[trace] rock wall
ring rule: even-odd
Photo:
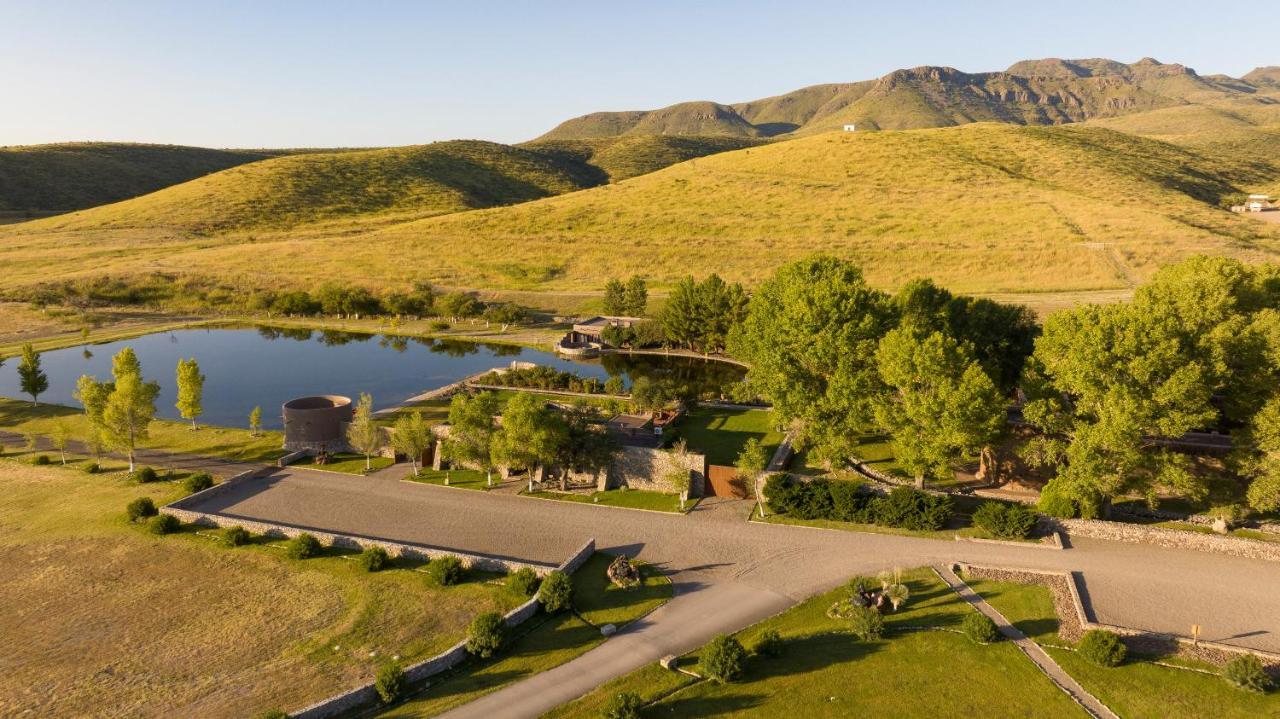
[[[604,478],[602,489],[609,489],[621,487],[662,492],[676,492],[665,477],[674,470],[685,469],[691,473],[690,497],[703,496],[705,485],[706,455],[691,453],[684,455],[683,467],[678,462],[677,455],[665,450],[641,447],[624,447],[611,464]]]
[[[1153,545],[1168,548],[1218,553],[1245,558],[1280,562],[1280,543],[1176,529],[1101,520],[1069,519],[1051,519],[1051,525],[1069,536],[1082,537]]]

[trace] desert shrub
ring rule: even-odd
[[[639,719],[643,701],[639,695],[633,692],[622,692],[612,697],[603,708],[601,715],[603,719]]]
[[[253,715],[253,719],[289,719],[288,714],[282,710],[276,709],[267,710],[261,711]]]
[[[1267,691],[1271,688],[1272,682],[1259,658],[1251,654],[1243,654],[1229,661],[1225,667],[1224,678],[1232,685],[1245,690],[1262,693]]]
[[[42,454],[36,456],[33,460],[33,464],[37,466],[44,466],[49,465],[51,462],[49,455]]]
[[[157,515],[157,509],[151,497],[140,497],[129,502],[126,507],[126,514],[130,522],[136,522],[141,519]]]
[[[322,547],[319,541],[312,535],[308,533],[302,533],[287,542],[286,547],[286,553],[289,558],[300,560],[315,557],[320,553]]]
[[[432,560],[428,566],[428,573],[437,583],[443,586],[455,585],[461,581],[464,569],[461,559],[452,555],[448,555]]]
[[[572,583],[568,575],[559,571],[553,571],[548,574],[542,582],[537,594],[538,600],[548,613],[553,613],[569,607],[572,599]]]
[[[175,516],[168,514],[158,514],[150,519],[147,524],[147,528],[151,533],[159,535],[166,535],[178,531],[182,523]]]
[[[531,596],[537,591],[539,584],[539,579],[534,570],[528,567],[522,567],[508,575],[507,582],[508,586],[519,595],[524,596]]]
[[[97,462],[91,462],[84,467],[84,471],[88,474],[96,474],[102,471],[101,465]]]
[[[1115,633],[1104,630],[1089,630],[1083,636],[1078,646],[1078,653],[1087,660],[1099,666],[1108,667],[1115,667],[1123,662],[1128,651]]]
[[[1038,517],[1035,511],[1025,506],[994,501],[989,501],[982,504],[973,514],[973,522],[975,526],[997,537],[1008,539],[1028,538],[1034,530]]]
[[[405,683],[405,677],[403,669],[398,662],[392,661],[384,664],[378,669],[374,686],[383,704],[391,704],[399,698],[403,691]]]
[[[386,550],[379,546],[370,546],[363,550],[359,556],[359,562],[364,569],[369,572],[375,572],[384,568],[389,563],[389,556]]]
[[[999,635],[996,625],[989,617],[979,612],[972,612],[966,616],[962,623],[962,630],[969,639],[978,644],[988,644],[997,640]]]
[[[493,612],[479,614],[471,623],[469,627],[466,647],[468,652],[481,658],[489,658],[500,648],[505,637],[506,629],[505,623],[501,615]]]
[[[130,474],[130,478],[135,482],[140,483],[149,483],[157,481],[158,477],[154,469],[150,467],[145,466],[137,468]]]
[[[884,620],[879,611],[873,607],[853,606],[850,610],[847,617],[850,624],[850,631],[858,639],[864,641],[870,641],[878,639],[884,634]]]
[[[185,479],[183,483],[185,490],[191,493],[195,493],[212,487],[214,482],[212,476],[206,472],[198,472],[192,474]]]
[[[1060,483],[1055,479],[1048,482],[1043,488],[1036,507],[1040,513],[1052,517],[1067,519],[1076,517],[1080,512],[1076,502],[1062,490]]]
[[[757,639],[753,647],[753,653],[759,656],[772,657],[778,656],[782,653],[783,643],[780,633],[775,629],[770,628],[763,631]]]
[[[225,529],[223,533],[223,541],[229,546],[233,547],[245,545],[250,541],[250,533],[242,527],[238,526],[233,526]]]
[[[746,651],[736,638],[726,635],[718,635],[704,649],[700,664],[708,677],[719,683],[731,682],[741,676],[746,657]]]
[[[877,524],[914,530],[930,531],[942,529],[950,518],[952,511],[952,499],[945,495],[936,495],[909,487],[896,487],[886,496],[872,501],[872,513]]]

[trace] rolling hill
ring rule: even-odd
[[[617,181],[656,171],[674,164],[699,157],[756,145],[763,141],[746,137],[715,136],[629,135],[625,136],[567,140],[541,140],[523,144],[522,147],[536,152],[590,165],[605,173],[610,181]]]

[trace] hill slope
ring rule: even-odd
[[[183,146],[116,143],[67,143],[44,145],[0,147],[0,212],[44,212],[76,210],[135,197],[214,172],[280,154],[272,151],[244,150],[220,150]]]
[[[627,135],[627,136],[566,140],[542,140],[526,143],[522,147],[543,154],[562,158],[567,161],[583,163],[599,169],[613,182],[653,172],[677,163],[704,156],[756,145],[763,141],[744,137],[717,136]]]

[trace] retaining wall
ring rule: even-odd
[[[661,492],[674,492],[666,478],[675,469],[687,469],[691,474],[689,497],[703,496],[705,485],[706,458],[703,454],[688,453],[683,466],[677,466],[677,456],[671,452],[644,447],[628,447],[622,448],[609,465],[603,489],[622,487]]]
[[[1101,520],[1069,519],[1049,519],[1050,525],[1072,536],[1146,544],[1168,548],[1218,553],[1244,558],[1280,562],[1280,543],[1176,529]]]

